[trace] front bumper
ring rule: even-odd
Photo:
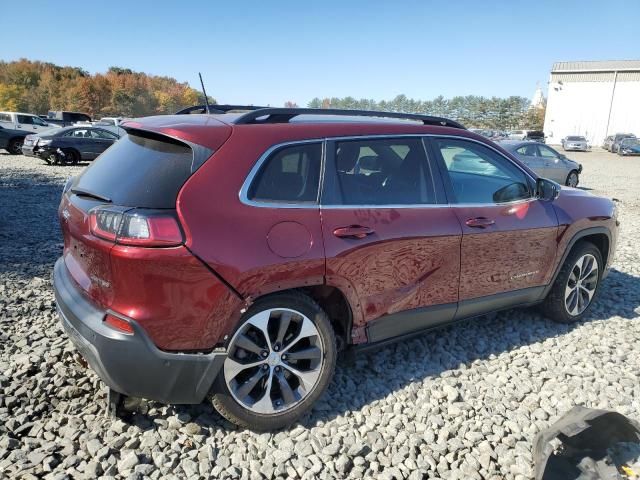
[[[30,146],[22,145],[21,149],[22,149],[23,156],[24,155],[32,157],[36,157],[40,156],[36,153],[36,147],[32,146]]]
[[[586,146],[576,145],[566,145],[564,148],[565,150],[570,151],[587,151],[588,149],[589,148],[585,145]]]
[[[219,350],[206,354],[169,353],[157,348],[138,324],[131,321],[134,331],[132,335],[119,332],[104,324],[103,319],[107,312],[90,301],[76,286],[62,258],[55,263],[53,281],[58,312],[63,327],[80,353],[105,384],[114,390],[125,395],[155,400],[163,403],[184,404],[196,404],[202,402],[222,368],[226,355],[225,351]]]

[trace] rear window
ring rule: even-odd
[[[581,136],[570,136],[566,138],[570,141],[585,141],[585,138]]]
[[[193,155],[191,148],[185,144],[162,136],[146,136],[129,134],[125,136],[108,149],[82,173],[74,187],[109,198],[117,205],[146,208],[175,208],[177,195],[181,187],[191,174]]]

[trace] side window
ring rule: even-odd
[[[557,160],[558,156],[554,151],[547,147],[543,146],[538,146],[539,151],[541,157],[548,159]]]
[[[75,136],[75,131],[77,130],[68,130],[61,136],[67,137],[71,137]]]
[[[528,156],[538,156],[537,150],[535,145],[526,145],[517,149],[516,152],[521,155]]]
[[[524,172],[507,159],[493,150],[478,143],[462,140],[441,138],[435,140],[434,144],[441,154],[447,169],[457,203],[484,204],[502,203],[530,198],[532,194],[528,179]]]
[[[97,138],[109,140],[116,140],[119,138],[114,134],[105,130],[99,129],[94,129],[96,130],[92,130],[92,135],[93,133],[94,138]]]
[[[8,114],[0,114],[0,121],[3,122],[12,122],[11,116]]]
[[[19,124],[26,124],[30,125],[33,124],[33,120],[31,116],[23,115],[17,115],[17,119]]]
[[[322,149],[322,143],[310,143],[288,146],[275,151],[262,165],[249,188],[247,196],[249,200],[267,202],[304,203],[315,203],[318,199],[318,195]]]
[[[47,125],[45,121],[38,117],[31,117],[32,119],[33,124],[40,126],[45,126]]]
[[[335,144],[335,167],[337,182],[336,202],[343,205],[412,205],[436,203],[435,190],[424,147],[420,138],[397,138],[395,139],[374,139],[341,141]]]

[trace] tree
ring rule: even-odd
[[[289,100],[284,103],[284,107],[287,108],[297,108],[298,106],[298,104],[296,102],[292,101]]]

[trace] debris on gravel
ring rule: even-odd
[[[48,166],[38,159],[0,154],[0,405],[0,478],[207,478],[360,478],[525,479],[533,476],[532,443],[535,436],[577,403],[592,408],[614,410],[637,420],[640,410],[640,249],[636,240],[640,234],[640,169],[636,160],[594,151],[577,155],[584,168],[580,185],[600,194],[618,198],[621,233],[612,270],[586,320],[574,325],[557,325],[545,319],[534,309],[514,310],[452,326],[356,358],[353,362],[341,361],[329,390],[300,424],[281,432],[259,433],[238,429],[219,416],[208,402],[195,406],[168,406],[150,402],[146,410],[116,421],[105,416],[106,389],[95,374],[76,360],[76,352],[59,325],[50,280],[53,264],[63,249],[56,213],[62,186],[69,175],[77,175],[85,166]]]

